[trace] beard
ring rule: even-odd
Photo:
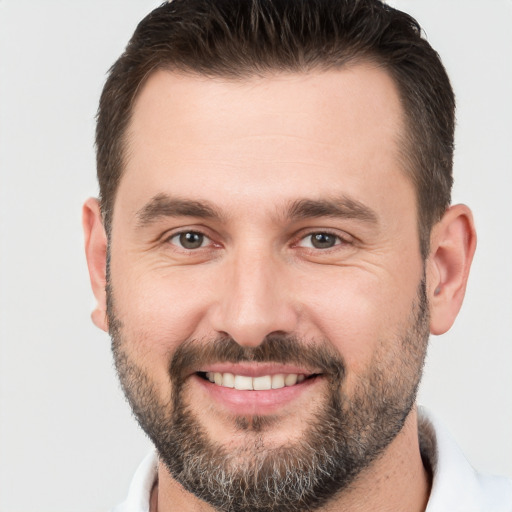
[[[392,342],[383,339],[379,346],[386,347],[374,355],[364,375],[358,376],[353,392],[348,395],[345,390],[346,368],[343,359],[328,340],[307,340],[287,335],[269,335],[258,347],[242,347],[229,337],[221,337],[211,340],[186,340],[177,348],[169,362],[168,370],[171,401],[164,402],[149,372],[140,366],[127,349],[130,342],[116,313],[112,289],[107,286],[109,327],[115,364],[125,395],[139,424],[154,444],[161,460],[173,478],[187,490],[220,512],[288,512],[313,511],[348,489],[358,475],[372,464],[401,431],[414,404],[425,358],[429,333],[429,317],[425,282],[423,278],[405,326]],[[274,362],[319,369],[327,384],[327,392],[316,405],[307,427],[298,439],[276,446],[267,442],[265,431],[279,428],[278,420],[270,416],[242,416],[234,418],[236,428],[246,434],[246,440],[234,449],[212,441],[191,404],[187,402],[187,376],[203,365],[219,362]]]

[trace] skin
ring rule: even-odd
[[[345,391],[349,394],[378,357],[392,356],[397,333],[406,327],[424,269],[419,247],[415,190],[399,159],[398,138],[403,126],[403,111],[393,82],[384,70],[367,64],[358,64],[341,70],[303,74],[281,74],[235,82],[157,71],[147,80],[135,103],[130,127],[126,166],[115,200],[111,238],[111,284],[115,291],[116,311],[130,340],[129,356],[151,375],[162,401],[171,399],[167,363],[178,346],[186,339],[211,339],[226,333],[242,346],[258,346],[269,333],[284,332],[308,339],[326,339],[343,358],[347,369]],[[329,503],[324,510],[365,510],[424,511],[431,485],[419,455],[416,408],[412,410],[402,431],[375,462],[359,476],[352,488]],[[431,232],[431,253],[425,264],[431,333],[440,334],[450,328],[461,306],[476,240],[471,214],[467,206],[452,206]],[[86,251],[93,289],[98,302],[92,321],[107,332],[105,288],[106,237],[96,199],[89,199],[83,208]],[[275,420],[264,433],[267,444],[276,446],[299,439],[326,388],[320,379],[273,413]],[[212,440],[224,446],[239,446],[252,433],[236,431],[232,411],[214,399],[191,376],[186,397]],[[302,199],[333,201],[343,198],[359,202],[371,213],[371,219],[358,215],[289,217],[289,204]],[[151,500],[158,510],[203,511],[212,510],[180,487],[160,465],[158,488]],[[218,219],[197,215],[161,216],[141,223],[145,206],[160,194],[210,205],[219,213]],[[195,250],[182,249],[175,234],[184,231],[202,232],[207,238],[203,247]],[[327,232],[339,238],[331,249],[317,249],[311,246],[311,233]]]

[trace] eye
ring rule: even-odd
[[[169,238],[169,242],[187,250],[191,250],[198,249],[207,245],[210,241],[210,239],[201,233],[193,231],[188,231],[184,232],[178,233]]]
[[[308,235],[301,240],[298,245],[302,247],[312,248],[317,249],[328,249],[341,244],[342,241],[340,237],[330,233],[326,232],[316,232]]]

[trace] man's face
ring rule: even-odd
[[[203,475],[218,468],[217,485],[235,482],[243,496],[254,496],[245,509],[255,510],[267,492],[255,494],[265,477],[284,478],[294,467],[332,494],[346,486],[392,442],[410,413],[425,354],[428,329],[423,263],[420,257],[414,187],[401,168],[398,140],[403,127],[401,106],[393,82],[382,69],[361,64],[335,72],[283,75],[235,82],[186,76],[160,71],[150,77],[137,99],[128,131],[125,171],[116,197],[110,243],[109,318],[120,379],[141,424],[153,439],[165,464],[184,486],[220,508],[227,498],[216,498],[214,484]],[[329,497],[308,498],[305,490],[295,492],[310,507]],[[318,479],[327,466],[332,474],[326,482]],[[282,500],[278,510],[292,510]],[[325,466],[314,474],[312,466]]]

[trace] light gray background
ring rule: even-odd
[[[80,218],[82,200],[97,193],[93,147],[94,115],[106,71],[120,53],[140,18],[158,3],[150,0],[0,0],[0,481],[0,512],[74,512],[106,510],[124,498],[134,468],[150,446],[132,419],[119,390],[112,368],[108,337],[90,324],[89,314],[93,304],[83,253]],[[416,16],[449,70],[459,103],[454,200],[468,203],[473,209],[479,234],[479,244],[465,304],[455,327],[445,336],[432,339],[420,400],[437,413],[451,430],[474,465],[483,470],[512,475],[512,213],[512,1],[401,0],[392,3]]]

